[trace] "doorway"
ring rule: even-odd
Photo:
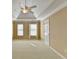
[[[44,40],[45,44],[49,45],[49,20],[48,18],[44,24]]]

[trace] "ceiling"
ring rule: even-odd
[[[26,5],[30,6],[34,5],[38,6],[35,8],[31,10],[35,13],[34,14],[37,18],[38,19],[43,19],[41,18],[46,17],[46,15],[50,13],[57,8],[59,8],[57,7],[66,3],[66,0],[26,0]],[[16,19],[18,15],[19,15],[21,10],[20,7],[23,7],[25,2],[25,0],[12,0],[12,15],[13,19]]]

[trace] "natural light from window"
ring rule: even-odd
[[[17,27],[17,33],[18,31],[17,35],[19,36],[23,36],[23,24],[18,24]]]
[[[31,24],[29,25],[30,31],[30,35],[32,36],[36,36],[37,34],[37,24]]]

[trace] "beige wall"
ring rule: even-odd
[[[52,47],[64,56],[66,57],[67,51],[67,10],[65,9],[67,9],[65,6],[64,8],[52,15],[48,17],[49,21],[49,36],[50,34],[49,39],[49,45]],[[42,38],[44,38],[44,22],[47,20],[44,20],[41,24],[42,26],[41,27],[42,31],[41,32]]]
[[[64,56],[66,57],[66,54],[67,50],[66,52],[67,48],[67,8],[66,7],[64,8],[53,15],[52,15],[49,17],[50,21],[50,46],[51,46],[59,52]]]

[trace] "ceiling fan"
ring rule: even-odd
[[[32,8],[36,8],[37,6],[36,5],[32,6],[30,6],[30,7],[26,5],[26,0],[25,0],[25,4],[24,7],[21,7],[21,12],[25,13],[32,12],[32,10],[31,12]]]

